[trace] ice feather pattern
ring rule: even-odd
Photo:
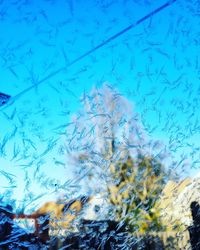
[[[195,213],[190,206],[194,200],[200,204],[199,193],[199,139],[200,135],[199,114],[200,103],[199,98],[199,44],[200,6],[199,1],[167,0],[160,5],[157,1],[145,0],[96,0],[92,1],[56,0],[32,1],[28,0],[10,1],[0,0],[0,177],[0,249],[46,249],[50,247],[57,249],[142,249],[147,243],[150,249],[175,249],[189,249],[192,242],[189,229],[191,225],[196,225],[192,217]],[[49,210],[50,201],[55,205]]]

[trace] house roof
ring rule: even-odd
[[[67,201],[60,200],[56,202],[50,201],[52,202],[47,202],[38,209],[35,213],[37,215],[49,214],[50,216],[50,222],[51,226],[56,227],[63,227],[67,228],[71,223],[74,220],[85,205],[90,199],[90,197],[83,196],[78,198]]]

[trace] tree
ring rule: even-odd
[[[142,232],[154,230],[164,230],[164,226],[160,218],[160,210],[157,204],[158,198],[161,194],[163,188],[166,183],[166,176],[165,172],[161,163],[152,157],[144,156],[138,153],[138,157],[134,161],[129,155],[125,162],[120,162],[115,165],[115,169],[113,172],[113,184],[108,186],[109,194],[109,200],[113,205],[113,210],[116,216],[117,220],[123,220],[128,226],[130,231],[137,231]]]
[[[132,231],[139,228],[140,231],[163,229],[159,218],[159,210],[156,206],[156,202],[166,181],[167,176],[164,168],[161,163],[163,155],[163,151],[160,143],[148,140],[137,113],[133,113],[130,102],[109,85],[104,85],[103,89],[93,89],[90,96],[84,94],[81,100],[84,106],[83,110],[79,111],[77,115],[73,117],[73,121],[67,132],[68,150],[69,154],[73,156],[74,162],[78,167],[76,171],[78,181],[85,180],[91,190],[95,193],[103,193],[107,194],[107,199],[110,204],[110,212],[115,220],[124,220]],[[154,155],[150,154],[153,148]]]

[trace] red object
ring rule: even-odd
[[[11,218],[14,219],[33,219],[35,222],[35,230],[34,235],[41,239],[42,242],[45,243],[50,239],[49,234],[49,219],[48,215],[44,214],[33,214],[29,215],[23,214],[13,214]]]

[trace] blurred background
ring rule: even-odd
[[[85,195],[91,198],[97,194],[102,196],[100,204],[110,197],[116,209],[119,204],[117,187],[125,180],[132,185],[139,178],[141,183],[135,188],[144,194],[144,182],[147,187],[153,182],[147,176],[154,177],[156,187],[154,195],[167,194],[163,190],[168,185],[172,197],[177,196],[181,204],[192,199],[199,199],[195,189],[199,184],[199,163],[200,131],[199,127],[200,83],[199,45],[200,5],[199,1],[166,1],[136,0],[93,1],[85,0],[41,0],[37,1],[27,0],[11,1],[0,1],[0,92],[9,96],[0,96],[2,102],[0,106],[0,199],[3,204],[12,203],[14,210],[19,212],[32,213],[41,207],[46,201],[70,200]],[[143,168],[143,170],[131,171],[123,177],[123,171],[129,167]],[[183,182],[180,194],[171,192]],[[128,211],[116,211],[108,216],[118,213],[119,218]],[[183,192],[188,194],[187,201]],[[102,211],[102,219],[106,216]],[[99,205],[95,205],[97,210]]]

